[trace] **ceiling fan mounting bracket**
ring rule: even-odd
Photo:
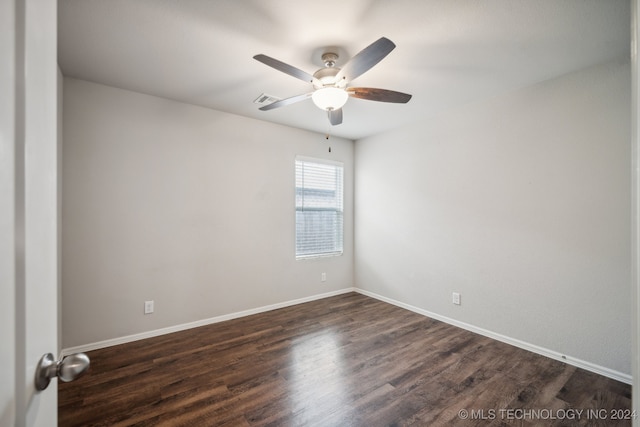
[[[334,67],[336,63],[339,58],[339,55],[335,53],[331,52],[326,52],[322,55],[321,59],[325,66],[329,68]]]

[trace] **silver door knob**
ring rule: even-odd
[[[56,361],[52,353],[46,353],[40,360],[36,368],[35,381],[35,386],[37,390],[41,391],[47,388],[52,378],[57,377],[64,382],[69,382],[74,380],[83,374],[90,367],[90,361],[88,356],[83,353],[78,353],[66,356],[60,361]]]

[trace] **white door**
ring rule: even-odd
[[[58,186],[57,103],[57,4],[55,0],[1,0],[0,6],[0,114],[0,367],[0,426],[55,426],[57,422],[57,382],[55,378],[44,392],[36,391],[34,384],[35,367],[44,353],[58,354]]]

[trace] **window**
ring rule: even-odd
[[[343,167],[342,163],[297,157],[296,162],[296,259],[300,259],[312,257],[341,255],[343,251]]]

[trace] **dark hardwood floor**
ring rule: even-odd
[[[339,296],[149,339],[90,352],[91,368],[87,374],[74,382],[59,384],[59,426],[439,426],[514,425],[519,426],[630,425],[630,386],[443,323],[356,293]]]

